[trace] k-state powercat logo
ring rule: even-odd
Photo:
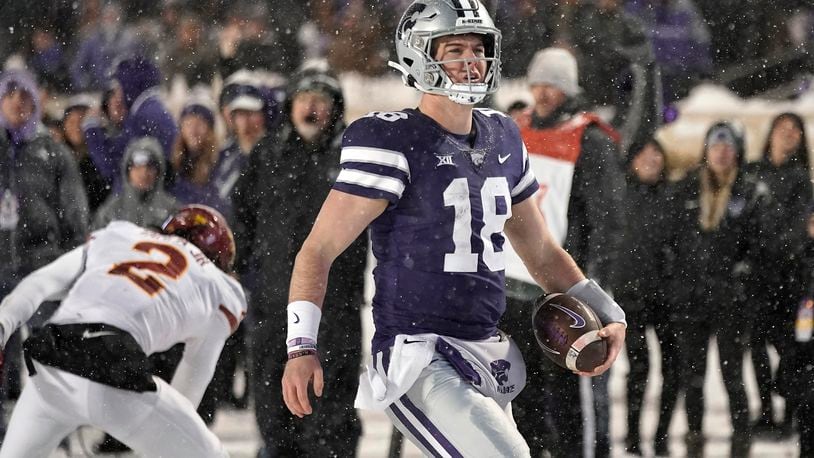
[[[498,384],[497,391],[500,393],[505,394],[514,392],[515,388],[515,384],[503,386],[509,381],[509,377],[508,373],[511,367],[511,362],[502,359],[498,359],[490,363],[490,368],[491,372]]]

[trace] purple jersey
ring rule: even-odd
[[[342,169],[334,186],[339,191],[369,198],[389,200],[389,207],[370,226],[373,252],[377,260],[373,309],[377,339],[403,334],[432,333],[466,339],[482,339],[494,334],[498,320],[505,311],[503,246],[505,242],[504,223],[511,215],[511,207],[532,195],[539,187],[528,165],[528,158],[517,127],[508,116],[492,110],[479,109],[474,111],[475,136],[451,134],[429,117],[414,109],[399,112],[374,112],[352,123],[345,131],[341,156]]]

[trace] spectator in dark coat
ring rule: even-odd
[[[295,21],[304,17],[303,13],[308,3],[277,0],[274,4],[286,4],[289,9],[285,10],[279,6],[274,7],[278,14],[274,15],[270,14],[267,6],[256,2],[237,3],[234,8],[230,9],[231,13],[219,36],[219,67],[221,75],[225,77],[234,73],[240,69],[264,70],[286,76],[291,74],[300,64],[302,57],[296,38],[297,27],[276,27],[269,23],[277,24],[286,21],[275,19],[279,14]]]
[[[782,113],[773,119],[761,160],[748,165],[747,171],[767,185],[774,205],[767,209],[766,222],[771,225],[763,234],[761,245],[760,262],[754,266],[749,294],[757,306],[751,342],[752,350],[751,354],[761,400],[760,416],[756,421],[754,433],[790,432],[792,405],[788,401],[784,423],[779,429],[774,423],[771,394],[777,378],[773,376],[766,346],[771,344],[781,356],[791,344],[788,334],[784,329],[791,308],[795,307],[798,298],[794,294],[798,289],[793,283],[797,277],[794,273],[799,262],[796,255],[806,239],[807,208],[812,198],[812,187],[809,169],[809,155],[804,123],[798,115],[791,113]]]
[[[0,251],[4,260],[0,265],[0,296],[7,294],[21,278],[56,259],[61,254],[83,243],[88,232],[88,209],[83,184],[73,157],[65,147],[55,142],[39,123],[40,111],[39,92],[31,74],[20,71],[7,71],[0,76],[0,194]],[[17,372],[20,350],[19,341],[15,336],[5,348],[6,356],[5,373]],[[4,433],[4,422],[0,421],[0,440]]]
[[[252,306],[253,386],[257,422],[268,456],[354,456],[361,429],[356,410],[351,407],[355,396],[360,360],[359,342],[361,327],[358,309],[362,301],[367,242],[366,236],[360,236],[334,263],[328,287],[330,306],[324,309],[335,326],[327,327],[319,337],[320,341],[328,341],[332,351],[325,355],[324,371],[327,378],[345,381],[324,395],[314,414],[304,419],[295,419],[280,401],[281,381],[287,347],[279,336],[285,333],[286,311],[278,305],[286,302],[291,272],[298,249],[308,234],[316,216],[338,173],[344,110],[344,102],[339,84],[334,76],[317,72],[307,72],[293,78],[285,111],[286,119],[279,130],[268,134],[252,152],[247,173],[237,184],[234,195],[236,216],[235,233],[238,244],[238,270],[241,274],[254,272],[259,278],[254,287],[250,287]]]
[[[148,137],[133,139],[126,149],[121,171],[123,187],[119,193],[110,197],[100,208],[94,218],[92,230],[100,229],[114,220],[125,220],[146,228],[160,228],[163,223],[179,206],[177,200],[164,190],[165,162],[161,146],[155,139]]]
[[[594,2],[580,2],[571,24],[572,42],[580,69],[579,79],[581,87],[585,89],[584,97],[591,105],[616,105],[623,87],[622,83],[626,75],[626,70],[638,47],[645,45],[648,52],[650,44],[638,19],[624,12],[622,0],[607,0]]]
[[[149,59],[142,57],[134,57],[120,62],[116,68],[115,79],[121,88],[127,110],[121,131],[115,136],[109,136],[97,116],[89,116],[82,125],[90,155],[102,175],[112,181],[114,191],[121,188],[120,166],[126,145],[134,138],[149,136],[156,138],[162,146],[165,157],[169,158],[178,130],[175,122],[159,95],[160,74],[157,68]]]
[[[682,229],[677,244],[676,273],[671,291],[681,321],[680,342],[682,359],[680,381],[685,394],[689,430],[686,437],[688,456],[702,456],[704,441],[701,427],[704,413],[703,391],[706,369],[707,348],[711,337],[715,336],[720,356],[720,368],[729,401],[730,416],[733,428],[730,457],[748,457],[751,442],[748,405],[743,378],[743,356],[747,345],[749,314],[745,310],[744,277],[755,257],[759,244],[759,234],[764,229],[770,195],[767,186],[743,171],[744,151],[743,138],[738,130],[723,122],[712,126],[706,135],[702,166],[677,185],[676,204],[681,211],[674,225]],[[659,431],[667,431],[672,412],[661,411]]]
[[[630,368],[627,381],[627,425],[626,452],[641,456],[640,420],[650,364],[646,333],[647,328],[654,329],[659,340],[662,359],[663,388],[661,402],[672,411],[676,398],[678,358],[673,313],[668,301],[668,288],[675,256],[675,239],[678,232],[673,223],[674,212],[670,186],[666,179],[666,159],[664,149],[657,140],[651,139],[645,143],[634,145],[626,158],[628,162],[626,198],[624,206],[624,228],[620,246],[620,254],[617,264],[617,283],[614,289],[615,298],[624,308],[628,323],[626,343]],[[657,433],[655,446],[657,455],[668,455],[666,431]]]
[[[791,405],[799,427],[799,457],[814,457],[814,341],[812,334],[814,330],[814,207],[809,206],[806,212],[807,218],[807,237],[797,255],[799,261],[795,274],[798,286],[794,288],[796,299],[786,316],[781,329],[785,330],[786,336],[792,343],[790,347],[781,358],[778,373],[778,392],[786,398],[786,403]]]
[[[266,116],[264,112],[265,104],[260,95],[259,90],[257,93],[247,92],[236,96],[226,104],[225,111],[231,119],[232,131],[232,136],[220,154],[212,174],[212,183],[218,194],[223,201],[224,207],[221,212],[229,221],[233,221],[232,201],[231,197],[235,185],[248,166],[251,152],[266,133]]]
[[[530,165],[541,185],[538,202],[553,236],[573,257],[585,274],[603,284],[612,285],[621,227],[625,185],[618,144],[619,134],[595,114],[580,111],[578,102],[580,93],[576,60],[570,52],[559,48],[548,48],[537,52],[528,69],[527,78],[535,103],[519,124],[521,135],[528,149]],[[528,302],[541,293],[518,257],[513,253],[507,260],[507,308],[501,327],[513,336],[523,352],[529,369],[527,385],[513,403],[513,411],[520,431],[528,442],[534,456],[546,449],[554,456],[579,456],[592,452],[598,457],[608,456],[610,447],[607,375],[591,378],[579,377],[566,370],[550,364],[539,350],[528,322]],[[587,435],[595,435],[595,440],[582,440]]]
[[[84,242],[87,234],[88,210],[84,189],[74,158],[65,147],[54,142],[47,133],[39,128],[40,105],[36,86],[29,73],[18,71],[7,71],[0,78],[0,149],[0,170],[4,171],[2,178],[3,195],[0,201],[0,231],[7,256],[3,266],[4,274],[0,276],[12,282],[55,259],[63,252]]]
[[[220,211],[234,227],[233,192],[238,181],[244,174],[249,165],[251,154],[257,144],[265,134],[267,121],[266,104],[262,97],[260,89],[244,79],[239,86],[235,88],[235,81],[229,82],[224,90],[231,91],[222,98],[222,111],[230,121],[232,136],[225,147],[219,153],[217,162],[211,174],[210,188],[217,196],[221,206]],[[238,408],[246,408],[251,390],[251,384],[246,384],[242,393],[238,396],[234,391],[234,379],[241,366],[248,375],[249,369],[248,357],[249,351],[246,335],[247,325],[241,324],[238,329],[226,342],[212,380],[198,408],[198,412],[208,425],[214,421],[217,408],[219,403],[229,403]],[[244,274],[241,280],[245,285],[252,284],[253,276]]]
[[[90,110],[98,106],[98,101],[92,96],[85,94],[81,94],[69,98],[65,108],[61,126],[65,143],[71,149],[78,164],[79,169],[86,191],[90,212],[92,216],[110,194],[111,188],[110,181],[104,178],[98,170],[89,155],[83,131],[80,126]]]

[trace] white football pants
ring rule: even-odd
[[[511,413],[511,404],[504,410],[492,399],[483,395],[461,377],[446,360],[439,358],[424,369],[420,376],[407,393],[386,409],[387,415],[398,429],[428,457],[476,457],[480,458],[503,457],[530,457],[529,447],[517,429]]]
[[[91,425],[107,432],[145,457],[191,457],[228,457],[227,453],[219,440],[205,425],[190,402],[167,383],[154,376],[158,391],[141,393],[113,388],[57,369],[34,362],[37,372],[35,376],[30,377],[13,412],[0,454],[0,458],[47,458],[63,438],[82,425]]]

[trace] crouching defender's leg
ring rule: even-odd
[[[65,385],[64,380],[59,380],[59,374],[49,374],[41,373],[31,378],[25,387],[14,409],[0,452],[2,458],[26,457],[35,458],[46,458],[54,451],[62,439],[83,423],[69,409],[77,396],[70,396],[70,392],[78,394],[75,389]]]
[[[226,457],[228,454],[218,438],[209,430],[192,405],[184,396],[161,379],[154,378],[158,389],[154,392],[137,393],[96,384],[102,399],[101,405],[112,406],[127,406],[122,409],[111,408],[101,409],[93,414],[96,425],[144,456],[201,457]]]

